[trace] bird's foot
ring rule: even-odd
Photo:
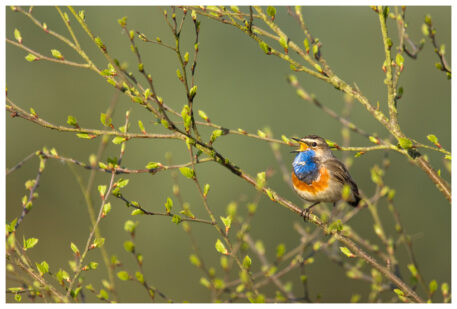
[[[306,221],[309,221],[309,219],[311,212],[310,208],[312,207],[307,207],[309,208],[305,208],[302,212],[301,215],[306,223]]]

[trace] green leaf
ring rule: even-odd
[[[35,263],[38,270],[40,274],[40,276],[42,276],[47,273],[49,272],[49,266],[47,262],[45,261],[44,261],[40,263]]]
[[[144,211],[141,209],[136,209],[132,211],[131,214],[133,216],[137,215],[144,214]]]
[[[103,246],[105,241],[105,238],[101,237],[99,238],[95,238],[95,241],[94,239],[92,247],[95,248],[99,248]]]
[[[173,202],[171,198],[169,197],[168,196],[166,203],[165,201],[165,206],[167,213],[170,213],[173,206]]]
[[[144,276],[141,272],[137,271],[135,274],[135,276],[139,283],[140,282],[142,285],[144,282]]]
[[[129,234],[133,234],[135,231],[138,224],[138,222],[136,222],[136,223],[130,220],[127,220],[124,225],[124,229],[125,231],[131,233]]]
[[[71,241],[71,245],[70,245],[72,250],[75,254],[75,255],[79,256],[80,254],[80,252],[77,246],[72,242]]]
[[[125,137],[117,136],[115,137],[114,137],[112,141],[114,145],[115,144],[120,144],[126,141],[126,138]]]
[[[211,284],[209,280],[207,278],[203,277],[200,280],[200,285],[201,283],[204,287],[209,288],[210,288]]]
[[[124,244],[124,249],[128,252],[133,252],[135,248],[135,246],[133,242],[131,241],[125,241]]]
[[[142,133],[145,133],[145,131],[146,133],[145,128],[142,121],[140,120],[138,120],[138,125]]]
[[[259,44],[260,48],[265,52],[265,54],[269,55],[271,51],[270,47],[263,41],[260,41]]]
[[[430,294],[433,294],[438,288],[438,284],[436,280],[432,280],[431,282],[430,280],[429,286],[429,290]]]
[[[150,170],[153,169],[157,168],[161,166],[162,166],[162,164],[158,162],[148,162],[146,166],[146,168]]]
[[[286,250],[285,244],[281,243],[277,246],[276,251],[276,258],[280,258],[285,254]]]
[[[412,141],[410,139],[406,138],[399,138],[398,141],[401,148],[406,149],[410,149],[413,145]]]
[[[32,248],[38,243],[39,239],[35,238],[27,238],[29,239],[24,239],[23,243],[23,247],[24,251]]]
[[[176,215],[173,215],[172,220],[173,223],[178,224],[182,222],[182,218],[178,215],[174,214]]]
[[[279,43],[286,51],[288,48],[288,38],[284,36],[281,36],[279,42]]]
[[[77,127],[78,125],[78,123],[75,117],[70,115],[67,118],[67,124],[71,125],[72,126]]]
[[[57,59],[61,60],[65,59],[64,58],[59,50],[53,49],[51,49],[52,56]]]
[[[210,187],[210,186],[209,184],[205,184],[203,192],[204,197],[207,197]]]
[[[31,62],[39,60],[39,58],[33,54],[29,53],[25,58],[28,62]]]
[[[260,191],[261,190],[262,190],[266,183],[266,173],[264,172],[259,172],[258,174],[257,172],[256,185],[256,189]]]
[[[116,182],[116,187],[122,188],[128,185],[129,181],[129,179],[125,179],[121,178]]]
[[[194,254],[191,254],[189,257],[191,264],[197,267],[200,267],[201,266],[201,262],[199,258]]]
[[[267,14],[274,19],[276,14],[276,8],[272,6],[268,6],[267,9]]]
[[[112,125],[112,121],[111,117],[110,117],[106,114],[105,113],[101,113],[100,116],[100,120],[102,124],[106,127],[110,127]]]
[[[215,246],[216,250],[220,253],[226,255],[228,254],[228,251],[225,246],[220,239],[217,239]]]
[[[89,139],[91,139],[95,137],[95,135],[90,135],[87,133],[78,133],[76,134],[78,138]]]
[[[192,100],[195,96],[197,92],[197,87],[198,89],[197,85],[193,86],[189,91],[189,99],[191,99]]]
[[[310,47],[310,45],[308,39],[305,38],[304,41],[304,45],[306,53],[309,53]]]
[[[379,144],[380,143],[378,139],[379,138],[377,138],[373,136],[369,136],[369,140],[373,143],[375,144]]]
[[[243,267],[247,270],[249,270],[252,264],[252,260],[251,259],[247,254],[243,260],[243,264],[242,262]]]
[[[209,122],[209,119],[207,115],[204,111],[200,110],[198,110],[198,113],[201,118],[206,121]]]
[[[118,23],[119,23],[121,27],[125,27],[126,25],[127,20],[127,16],[125,16],[123,17],[119,19],[118,18]]]
[[[401,290],[396,288],[392,290],[394,291],[393,292],[397,294],[399,296],[404,296],[404,292]]]
[[[130,279],[130,276],[127,271],[121,271],[117,273],[117,276],[120,280],[125,281]]]
[[[230,229],[232,220],[232,217],[231,216],[223,217],[221,216],[220,218],[222,221],[225,227],[226,234],[227,234],[229,229]]]
[[[340,247],[341,252],[347,256],[347,257],[352,258],[356,257],[356,255],[351,252],[347,247]]]
[[[21,44],[22,44],[22,38],[21,34],[19,30],[15,28],[14,31],[14,36],[17,41]]]
[[[404,59],[403,57],[399,52],[396,56],[396,65],[401,68],[402,68],[404,64]]]
[[[439,144],[438,138],[434,135],[433,134],[429,134],[428,136],[427,134],[427,139],[434,144],[437,145]]]
[[[104,196],[106,192],[107,186],[105,185],[99,185],[98,188],[98,190],[100,194],[100,196]]]
[[[183,167],[179,168],[179,169],[182,175],[190,179],[193,179],[195,177],[195,173],[194,170],[188,167]]]

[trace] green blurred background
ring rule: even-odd
[[[265,55],[255,42],[234,28],[202,17],[196,83],[199,89],[194,106],[205,111],[213,122],[232,129],[240,128],[254,133],[267,125],[276,137],[315,134],[342,143],[340,124],[317,108],[298,98],[286,79],[291,72],[288,65],[276,57]],[[25,60],[27,52],[6,44],[6,80],[10,99],[26,111],[32,106],[41,117],[54,124],[65,124],[67,115],[75,116],[82,127],[101,128],[100,113],[105,112],[115,93],[114,89],[92,71],[41,61],[30,63]],[[207,302],[210,294],[198,281],[204,274],[189,263],[190,241],[183,229],[164,217],[130,216],[131,209],[113,197],[112,212],[100,223],[108,253],[116,255],[132,275],[137,268],[131,256],[124,251],[122,243],[130,237],[122,228],[127,219],[140,221],[135,242],[138,251],[144,254],[144,268],[147,281],[176,301]],[[377,101],[384,107],[386,97],[385,76],[381,69],[384,58],[378,16],[369,7],[303,7],[303,15],[311,33],[323,43],[322,53],[332,68],[344,81],[356,84],[373,104]],[[418,263],[427,282],[435,278],[440,284],[451,280],[451,226],[450,205],[425,174],[397,153],[390,152],[391,166],[385,178],[386,185],[397,189],[396,204],[406,230],[412,237]],[[18,240],[23,236],[40,238],[39,244],[28,253],[35,262],[47,261],[54,273],[61,267],[69,271],[68,260],[72,260],[71,241],[83,248],[90,229],[88,212],[78,184],[67,165],[49,159],[38,190],[40,196],[19,230]],[[406,90],[398,105],[400,126],[407,135],[425,143],[427,134],[434,133],[446,149],[451,149],[451,83],[434,65],[438,60],[429,40],[416,61],[407,57],[400,84]],[[160,37],[164,42],[172,43],[172,36],[158,7],[77,7],[85,10],[87,24],[106,44],[111,55],[128,64],[135,73],[137,62],[116,20],[128,15],[128,28],[143,32],[150,38]],[[6,167],[10,168],[30,153],[43,147],[56,148],[61,155],[87,162],[89,155],[97,151],[99,140],[81,140],[73,134],[49,130],[21,119],[13,119],[6,115]],[[252,176],[271,167],[276,171],[269,183],[278,193],[299,205],[304,204],[283,181],[278,165],[267,143],[241,136],[228,135],[220,138],[215,145],[218,150]],[[370,286],[363,282],[347,278],[343,269],[330,261],[324,253],[317,253],[314,264],[307,268],[311,298],[320,293],[322,302],[348,302],[353,293],[359,293],[366,302]],[[262,197],[252,224],[251,235],[265,243],[267,256],[274,257],[277,243],[284,243],[289,250],[300,242],[292,223],[301,221],[296,215]],[[225,213],[226,205],[236,200],[240,214],[246,215],[246,204],[255,198],[255,189],[217,164],[209,163],[196,167],[201,183],[211,183],[209,202],[217,218]],[[176,77],[177,61],[175,54],[158,46],[137,41],[146,67],[152,75],[157,91],[167,104],[179,111],[186,102],[184,89]],[[132,169],[143,168],[148,161],[165,162],[165,152],[171,152],[175,163],[189,162],[184,143],[171,140],[134,140],[128,143],[123,165]],[[156,175],[132,175],[124,196],[141,203],[148,210],[162,211],[166,197],[173,197],[171,172],[162,172]],[[45,55],[51,55],[50,50],[56,48],[69,60],[81,61],[77,54],[39,29],[23,15],[6,8],[6,36],[14,41],[13,30],[19,28],[25,45]],[[417,42],[422,38],[421,27],[426,13],[431,14],[439,42],[445,44],[449,63],[451,51],[451,7],[408,7],[406,14],[410,38]],[[21,214],[21,198],[25,193],[24,182],[37,176],[38,160],[34,159],[6,178],[6,217],[7,223]],[[297,74],[301,85],[326,105],[340,112],[344,105],[343,95],[327,84],[304,74]],[[362,191],[371,195],[375,187],[370,178],[370,168],[382,160],[385,152],[370,152],[354,160],[350,171]],[[121,95],[113,119],[115,126],[123,124],[125,111],[131,109],[132,131],[137,131],[136,122],[141,118],[148,132],[166,132],[161,127],[152,123],[150,115]],[[215,266],[220,277],[219,256],[213,247],[218,233],[211,226],[191,224],[206,264]],[[355,101],[351,119],[361,128],[386,138],[387,132]],[[70,37],[54,7],[34,7],[33,14],[51,29]],[[135,283],[116,280],[121,302],[149,302],[147,294]],[[373,230],[373,220],[365,209],[351,221],[352,228],[373,243],[381,245]],[[288,15],[286,7],[278,7],[277,22],[294,42],[302,42],[304,37],[296,21]],[[203,206],[193,184],[179,175],[183,196],[197,217],[205,217]],[[99,67],[106,67],[106,62],[73,18],[72,23],[82,46]],[[88,259],[100,262],[99,270],[82,274],[97,290],[102,288],[101,279],[107,278],[100,256],[96,251],[90,253]],[[383,201],[378,209],[389,236],[396,237],[393,220]],[[191,51],[194,37],[191,20],[187,19],[182,33],[183,49]],[[404,245],[398,244],[398,256],[403,277],[408,281],[409,273],[405,266],[409,261]],[[451,177],[442,164],[442,155],[428,153],[432,165],[449,181]],[[283,278],[294,283],[294,293],[301,295],[298,269]],[[370,145],[366,139],[351,133],[351,146]],[[118,156],[119,146],[111,144],[102,158]],[[293,157],[289,147],[282,146],[280,150],[288,166]],[[98,174],[95,184],[107,184],[110,174]],[[392,38],[397,42],[396,25],[390,19],[388,24]],[[77,167],[78,174],[86,181],[90,172]],[[94,193],[94,203],[98,209],[98,193]],[[203,134],[208,137],[211,131],[202,129]],[[16,285],[7,280],[7,288]],[[254,259],[255,270],[259,261]]]

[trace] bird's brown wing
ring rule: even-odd
[[[349,185],[354,196],[354,201],[348,202],[353,206],[357,206],[361,198],[359,192],[358,188],[356,184],[352,179],[347,169],[343,163],[336,159],[329,159],[331,160],[326,160],[324,164],[331,173],[340,183]]]

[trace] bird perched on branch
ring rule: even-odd
[[[299,148],[293,152],[297,153],[293,162],[292,181],[294,189],[302,199],[313,203],[309,207],[305,208],[302,214],[305,220],[309,219],[311,208],[322,202],[331,202],[335,206],[336,202],[343,199],[352,206],[357,207],[361,199],[357,186],[351,177],[345,165],[334,156],[330,148],[324,139],[316,135],[309,135],[301,139],[292,138],[299,143]]]

